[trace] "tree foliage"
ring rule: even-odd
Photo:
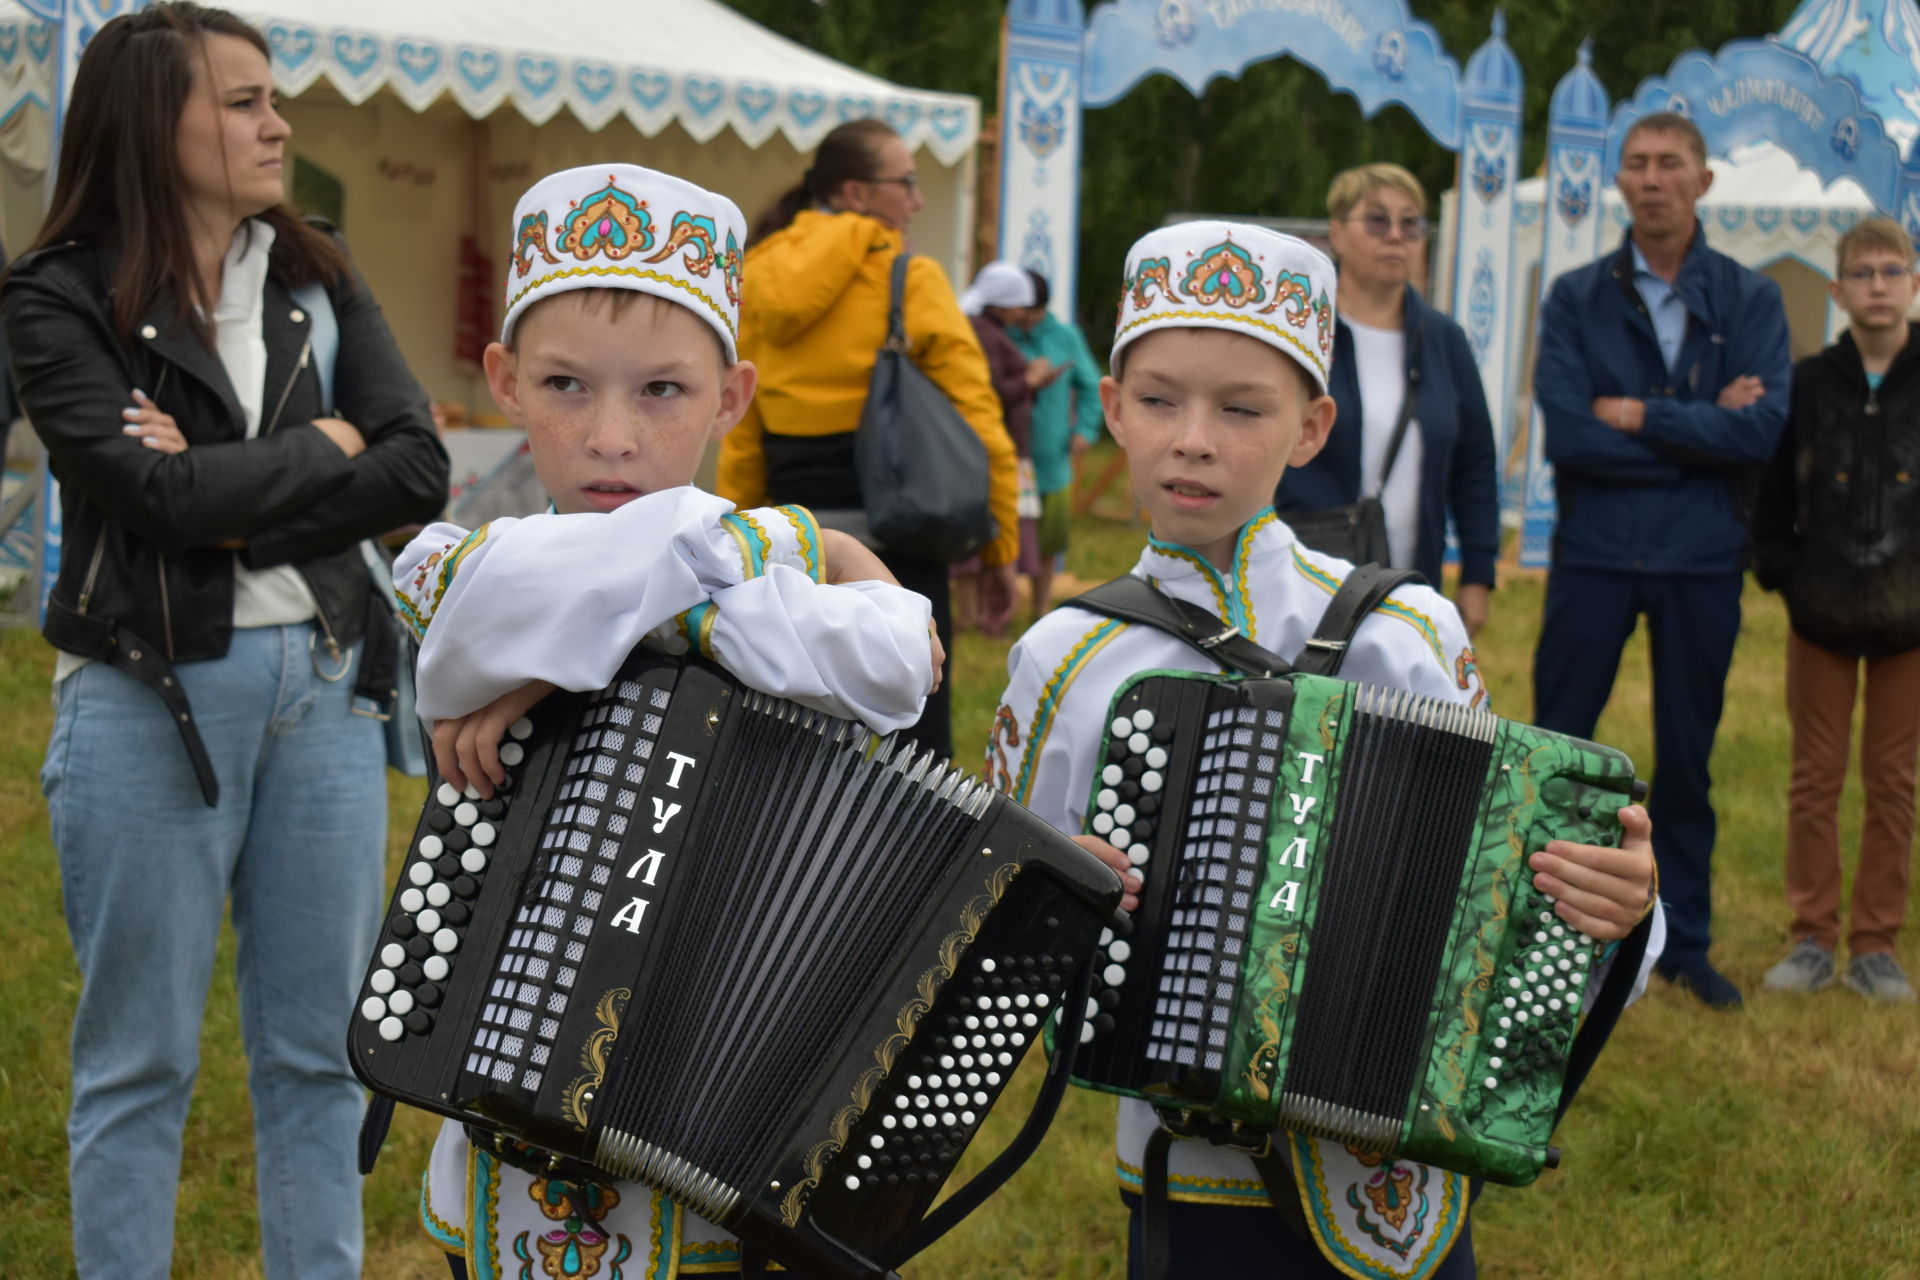
[[[1289,58],[1254,64],[1238,79],[1216,78],[1198,98],[1167,76],[1152,76],[1115,105],[1087,113],[1083,153],[1079,309],[1092,334],[1110,314],[1120,260],[1131,241],[1175,211],[1268,216],[1324,217],[1326,188],[1333,173],[1356,164],[1388,159],[1408,166],[1434,194],[1453,186],[1455,160],[1402,109],[1391,106],[1367,121],[1352,96],[1332,90],[1317,72]],[[1777,31],[1796,6],[1795,0],[1528,0],[1509,4],[1507,39],[1527,76],[1523,141],[1524,171],[1535,172],[1544,157],[1549,99],[1555,82],[1573,65],[1580,40],[1594,37],[1594,69],[1615,101],[1630,96],[1642,79],[1662,74],[1681,52]],[[900,84],[977,95],[988,113],[997,110],[999,35],[1004,6],[988,0],[729,0],[738,10],[808,47]],[[1413,0],[1414,15],[1437,28],[1447,49],[1461,65],[1487,37],[1496,0]]]

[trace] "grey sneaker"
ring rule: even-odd
[[[1876,952],[1852,957],[1843,980],[1848,987],[1866,997],[1883,1002],[1913,1002],[1917,997],[1907,977],[1891,954],[1886,952]]]
[[[1835,977],[1835,960],[1833,951],[1819,944],[1810,937],[1799,941],[1788,956],[1769,970],[1763,978],[1763,989],[1775,992],[1812,993],[1832,985]]]

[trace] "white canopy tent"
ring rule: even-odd
[[[463,236],[472,236],[493,268],[503,269],[511,208],[521,189],[547,171],[613,159],[666,169],[730,196],[750,217],[800,178],[819,139],[840,121],[870,116],[886,119],[915,147],[927,207],[913,227],[915,244],[962,278],[970,260],[979,105],[974,98],[906,89],[840,64],[763,29],[716,0],[625,0],[612,22],[533,21],[527,6],[508,0],[243,0],[235,6],[268,36],[298,164],[296,187],[330,193],[336,214],[417,375],[437,399],[489,410],[483,384],[454,358]],[[58,29],[18,0],[0,0],[0,236],[16,250],[32,237],[44,203]]]

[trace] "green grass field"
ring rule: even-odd
[[[1920,1007],[1877,1008],[1839,987],[1806,1000],[1751,994],[1785,945],[1781,866],[1788,745],[1783,699],[1784,614],[1777,600],[1750,590],[1715,763],[1719,831],[1715,959],[1751,996],[1743,1015],[1715,1015],[1660,985],[1629,1014],[1558,1136],[1565,1163],[1528,1190],[1490,1189],[1480,1203],[1476,1233],[1482,1273],[1491,1280],[1749,1277],[1788,1280],[1920,1280]],[[6,910],[0,1005],[0,1278],[32,1280],[70,1275],[64,1141],[69,1020],[79,984],[64,931],[58,873],[36,777],[50,721],[51,650],[31,632],[0,633],[0,899]],[[1110,1178],[1111,1100],[1074,1091],[1039,1154],[994,1200],[908,1270],[917,1278],[1122,1277],[1124,1217]],[[199,1089],[189,1123],[174,1275],[209,1280],[258,1276],[245,1065],[240,1051],[229,938],[208,1006]],[[447,1274],[415,1223],[418,1182],[435,1121],[403,1114],[367,1190],[369,1277],[436,1279]],[[1518,577],[1500,590],[1478,657],[1498,711],[1522,719],[1529,711],[1528,666],[1541,603],[1539,582]],[[963,636],[956,655],[956,737],[962,761],[978,757],[1004,680],[1005,642]],[[1597,737],[1631,753],[1645,776],[1652,768],[1646,649],[1636,637]],[[1093,517],[1077,521],[1071,571],[1090,581],[1124,571],[1138,550],[1139,529]],[[972,1155],[970,1168],[1008,1136],[1038,1077],[1031,1059]],[[393,778],[390,852],[397,857],[414,822],[423,786]],[[1859,831],[1858,786],[1850,786],[1841,827],[1848,848]],[[1920,975],[1920,932],[1908,931],[1901,961]]]

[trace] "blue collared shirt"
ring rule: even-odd
[[[1639,246],[1630,242],[1634,270],[1633,283],[1649,314],[1662,354],[1664,366],[1671,372],[1685,336],[1688,314],[1685,302],[1672,284],[1652,271]]]

